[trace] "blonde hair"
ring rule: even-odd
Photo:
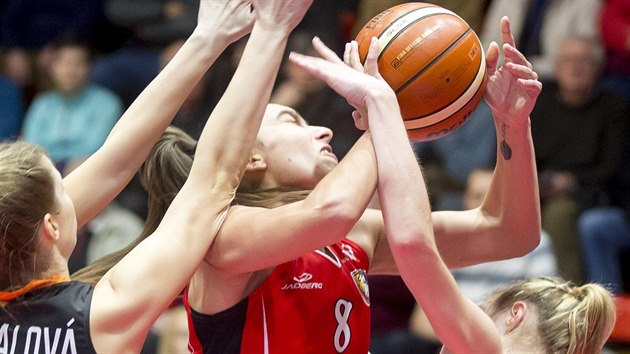
[[[522,301],[532,305],[538,313],[538,333],[548,353],[578,354],[599,352],[603,344],[609,335],[615,321],[615,306],[610,292],[596,284],[588,284],[581,286],[577,286],[570,282],[556,277],[540,277],[519,281],[506,288],[494,292],[484,306],[487,313],[493,318],[504,311],[509,310],[515,301]]]
[[[0,290],[7,291],[21,287],[44,270],[47,265],[37,263],[37,232],[42,218],[48,213],[55,212],[59,205],[55,195],[54,183],[50,167],[44,164],[45,153],[42,149],[32,143],[20,142],[0,143],[0,238]]]

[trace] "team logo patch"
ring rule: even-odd
[[[361,297],[367,306],[370,306],[369,288],[367,278],[366,272],[362,269],[355,269],[350,273],[353,279],[359,293],[360,293]]]

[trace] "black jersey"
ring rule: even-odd
[[[93,289],[89,284],[73,281],[56,284],[31,291],[10,302],[0,309],[0,353],[20,353],[96,354],[90,337],[89,322],[89,315]]]

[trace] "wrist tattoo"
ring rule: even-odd
[[[501,125],[501,138],[500,147],[501,155],[503,156],[504,160],[510,160],[512,156],[512,151],[510,146],[507,142],[505,138],[506,135],[506,131],[508,127],[507,124],[503,123]]]

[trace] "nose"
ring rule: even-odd
[[[331,140],[333,136],[333,134],[332,130],[326,127],[317,126],[313,126],[311,127],[315,130],[314,135],[317,140],[324,140],[328,144]]]

